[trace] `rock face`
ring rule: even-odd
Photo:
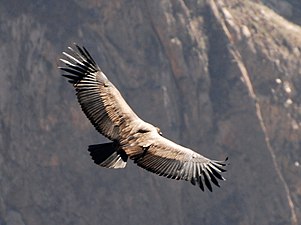
[[[0,73],[0,224],[49,224],[222,224],[289,224],[296,225],[301,223],[301,76],[301,39],[300,16],[301,6],[299,1],[270,0],[262,1],[215,0],[145,1],[54,1],[29,3],[3,0],[0,9]],[[61,76],[57,68],[62,51],[73,42],[85,45],[110,79],[141,118],[160,127],[166,137],[195,150],[211,158],[222,160],[229,155],[231,164],[220,189],[215,189],[213,193],[203,192],[186,182],[174,181],[159,177],[134,166],[130,162],[125,170],[114,170],[99,168],[93,164],[86,149],[88,145],[107,141],[97,133],[81,111],[71,86]]]

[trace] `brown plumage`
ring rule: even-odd
[[[95,62],[86,49],[76,45],[76,51],[69,46],[70,54],[63,52],[68,60],[60,59],[67,66],[59,68],[67,73],[63,74],[75,88],[77,97],[82,109],[95,128],[103,135],[113,142],[110,143],[91,145],[88,149],[95,163],[101,166],[109,168],[125,168],[128,157],[133,160],[139,166],[149,171],[168,178],[184,180],[190,181],[193,185],[197,185],[204,191],[204,183],[211,192],[212,190],[211,182],[219,186],[218,180],[225,180],[219,173],[227,171],[222,167],[226,166],[225,162],[211,160],[189,149],[175,143],[163,137],[160,132],[159,128],[143,121],[136,115],[125,101],[117,89],[108,79]]]

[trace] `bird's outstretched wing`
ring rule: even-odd
[[[77,97],[82,109],[95,128],[103,135],[112,140],[118,140],[123,136],[127,136],[126,131],[131,122],[139,119],[137,115],[136,115],[125,101],[115,86],[109,81],[104,73],[103,73],[85,48],[81,48],[76,44],[76,51],[69,46],[70,54],[63,52],[67,59],[60,59],[67,67],[58,67],[67,73],[63,74],[73,85],[76,91]]]
[[[211,160],[189,149],[175,143],[157,134],[152,134],[150,140],[147,136],[137,139],[142,144],[145,137],[150,144],[145,146],[138,154],[130,156],[137,165],[149,171],[168,178],[189,181],[194,185],[198,185],[204,192],[204,185],[206,185],[209,190],[212,191],[212,183],[219,187],[218,180],[225,180],[220,173],[226,171],[223,167],[227,166],[225,162]],[[125,149],[126,153],[127,149]]]
[[[226,162],[211,160],[187,148],[181,146],[159,135],[160,132],[153,126],[141,120],[132,110],[115,87],[107,78],[92,58],[86,49],[76,45],[76,50],[69,47],[71,53],[62,53],[68,58],[60,60],[67,65],[59,68],[68,73],[62,75],[66,76],[75,88],[78,100],[84,112],[97,130],[102,134],[113,141],[118,146],[112,150],[107,146],[111,147],[112,143],[99,145],[93,145],[88,148],[94,161],[99,165],[111,168],[124,168],[128,156],[139,166],[147,170],[168,178],[186,180],[200,187],[203,191],[205,185],[212,192],[212,183],[219,186],[218,180],[224,180],[220,173],[225,171]]]

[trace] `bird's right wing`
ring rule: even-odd
[[[63,52],[67,59],[59,59],[66,64],[66,67],[60,67],[60,69],[68,73],[63,74],[75,88],[77,97],[82,109],[95,128],[103,135],[112,140],[117,140],[127,135],[126,130],[129,130],[130,124],[134,121],[139,119],[137,115],[136,115],[125,101],[117,89],[107,78],[85,48],[81,48],[76,45],[77,51],[69,47],[71,54]]]

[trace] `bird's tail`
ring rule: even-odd
[[[121,149],[113,142],[109,142],[111,143],[98,144],[94,145],[90,145],[88,149],[92,158],[96,164],[102,166],[102,167],[113,168],[117,169],[118,168],[124,168],[126,165],[128,157],[125,152]]]

